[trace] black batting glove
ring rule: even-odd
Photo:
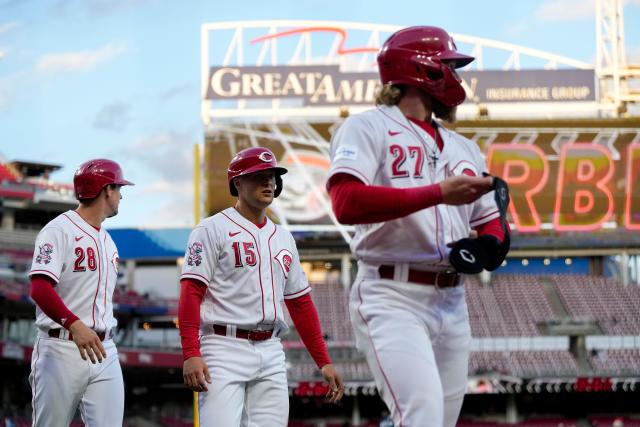
[[[478,239],[464,238],[455,243],[449,255],[449,261],[456,271],[465,274],[477,274],[481,272],[487,263],[487,256],[485,251],[479,243]]]

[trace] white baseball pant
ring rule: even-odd
[[[208,367],[212,382],[208,387],[208,392],[201,392],[198,397],[199,409],[199,421],[201,427],[225,426],[260,427],[283,427],[287,425],[289,408],[289,402],[284,351],[279,337],[263,341],[251,341],[244,339],[211,334],[201,337],[201,351],[203,359]]]
[[[390,411],[396,427],[455,427],[466,389],[471,338],[469,319],[463,286],[446,288],[381,279],[376,266],[360,263],[358,275],[350,293],[350,312],[357,346],[365,355],[380,394]],[[401,270],[408,273],[408,267]]]
[[[108,356],[100,363],[93,364],[90,360],[83,360],[75,343],[69,340],[48,337],[45,333],[40,332],[35,343],[31,363],[30,385],[32,389],[33,427],[50,427],[69,426],[79,405],[82,419],[86,427],[121,427],[123,422],[124,408],[124,389],[122,373],[116,346],[112,339],[102,342]]]

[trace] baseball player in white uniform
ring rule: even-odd
[[[104,220],[117,214],[121,197],[120,188],[133,183],[124,179],[120,166],[111,160],[95,159],[83,163],[74,174],[74,186],[76,197],[80,203],[76,210],[63,213],[47,224],[37,236],[31,271],[31,286],[30,295],[36,304],[36,325],[39,331],[32,354],[30,382],[32,390],[33,426],[69,426],[79,405],[83,421],[87,427],[102,426],[122,426],[124,407],[124,393],[122,373],[113,337],[117,323],[113,315],[112,295],[116,284],[118,268],[118,251],[112,239],[102,226]]]
[[[476,144],[434,122],[431,116],[453,121],[456,106],[464,101],[465,94],[455,69],[471,62],[473,58],[457,52],[454,42],[446,31],[435,27],[410,27],[391,35],[379,52],[378,61],[383,87],[378,97],[378,108],[347,118],[333,137],[328,187],[336,216],[343,223],[356,224],[356,232],[350,247],[358,261],[358,273],[350,294],[350,313],[358,348],[365,354],[380,394],[390,411],[396,426],[455,427],[465,393],[471,337],[462,274],[497,269],[506,255],[507,233],[492,192],[494,178],[487,176],[484,158]],[[478,238],[468,238],[472,229],[477,233]]]
[[[266,209],[282,189],[282,177],[287,170],[277,166],[274,154],[269,149],[256,147],[243,150],[232,159],[228,172],[230,194],[239,197],[236,205],[203,220],[191,233],[183,265],[179,314],[179,324],[184,355],[183,377],[186,385],[198,393],[200,426],[252,426],[257,427],[286,426],[288,417],[288,393],[284,351],[279,337],[288,327],[285,322],[284,309],[285,303],[302,339],[329,386],[327,396],[332,403],[341,399],[344,387],[341,376],[335,371],[327,352],[315,307],[310,297],[310,288],[300,264],[295,241],[290,233],[267,218]]]

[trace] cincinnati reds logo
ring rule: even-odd
[[[42,244],[44,245],[39,246],[39,253],[36,258],[36,263],[43,264],[48,264],[50,263],[52,258],[51,255],[53,253],[54,247],[53,245],[49,243]]]
[[[286,280],[288,277],[291,267],[293,261],[293,257],[291,253],[287,249],[283,249],[275,256],[275,260],[276,260],[282,269]]]
[[[116,253],[111,260],[111,262],[114,267],[116,274],[118,273],[119,261],[119,257],[117,253]]]
[[[198,266],[201,264],[202,260],[203,245],[199,242],[195,242],[188,248],[189,256],[188,254],[187,264],[190,266]]]
[[[269,152],[265,152],[267,151],[263,152],[258,156],[258,159],[266,163],[273,161],[273,155]]]

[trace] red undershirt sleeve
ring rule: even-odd
[[[345,224],[362,224],[382,222],[403,217],[423,209],[442,203],[442,192],[439,184],[404,189],[367,185],[354,176],[344,173],[340,173],[332,176],[328,184],[334,213],[339,222]]]
[[[41,275],[32,275],[31,280],[30,297],[47,316],[62,326],[67,329],[79,318],[67,308],[60,296],[54,289],[56,284],[54,280],[47,276]]]
[[[322,336],[322,332],[317,311],[309,293],[300,297],[291,299],[285,299],[285,303],[294,324],[302,341],[313,359],[319,368],[332,363]]]
[[[503,230],[500,217],[498,217],[480,225],[475,228],[479,236],[486,235],[492,235],[497,238],[500,243],[504,242],[505,234]],[[509,232],[509,226],[507,222],[506,227]]]
[[[202,283],[193,279],[182,279],[179,304],[178,317],[178,321],[182,347],[183,357],[183,361],[193,357],[201,357],[200,348],[199,336],[200,322],[200,306],[206,292],[206,286]]]

